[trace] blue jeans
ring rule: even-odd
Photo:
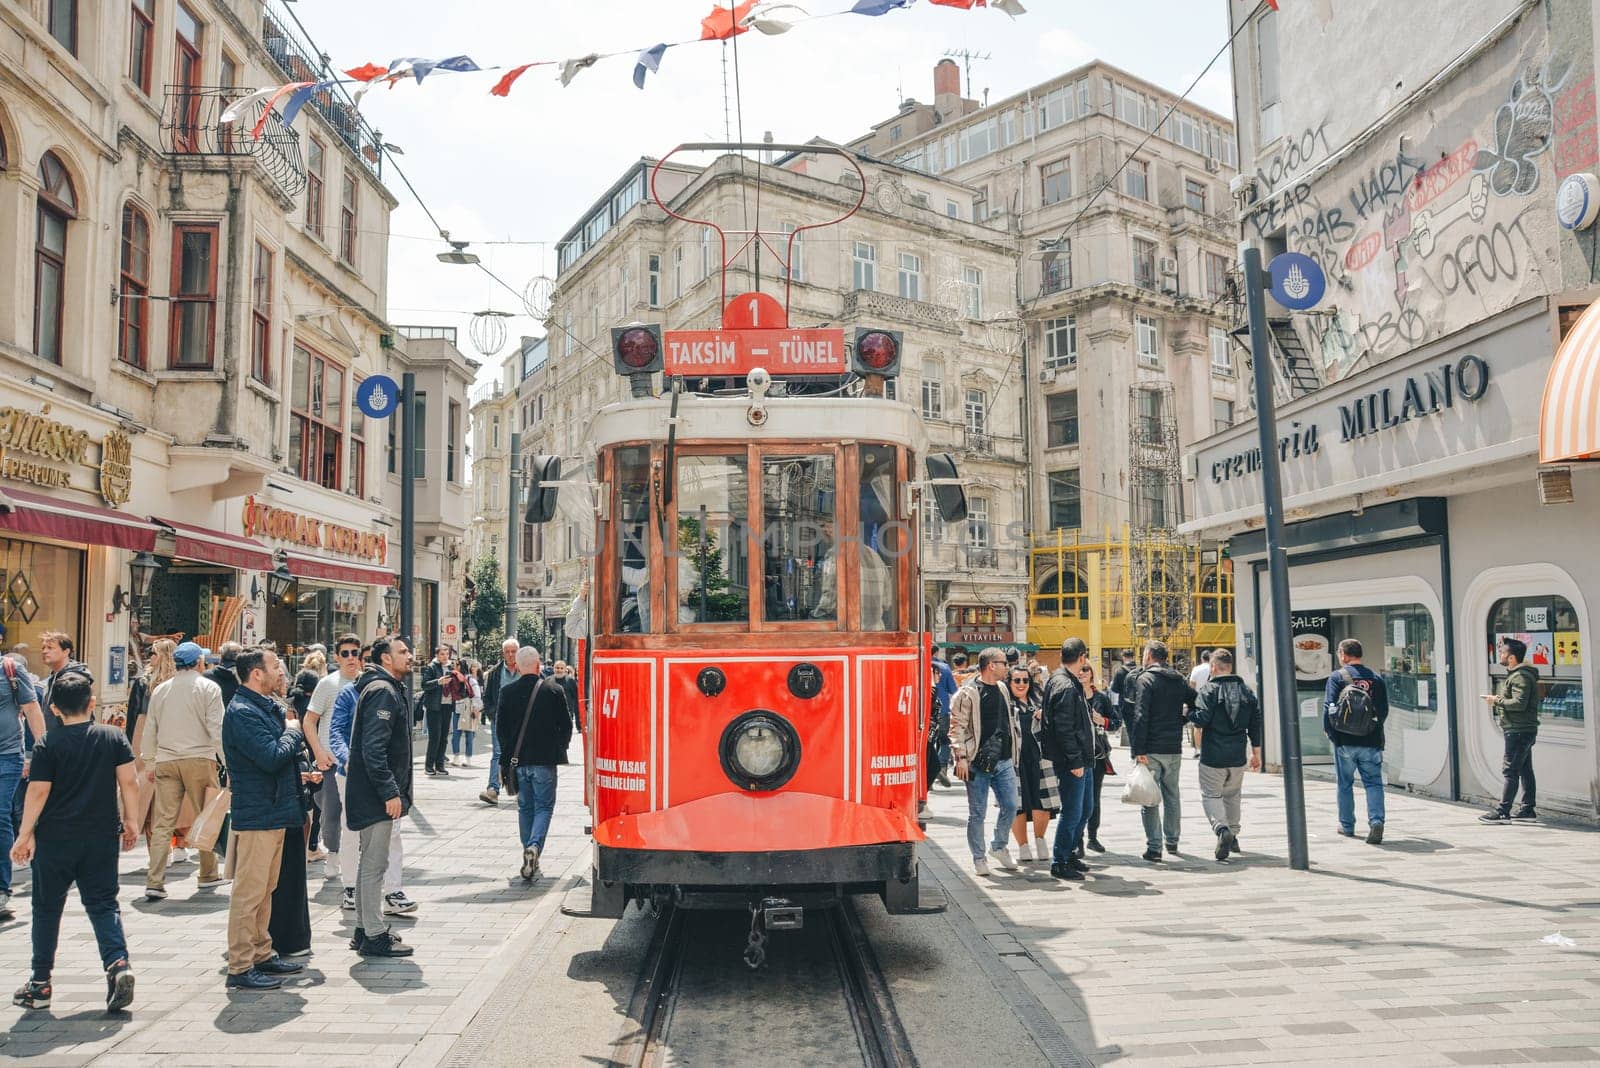
[[[1365,790],[1368,824],[1381,824],[1385,822],[1385,801],[1382,774],[1382,750],[1375,747],[1334,746],[1336,773],[1338,818],[1341,829],[1353,833],[1355,819],[1353,786],[1358,771]]]
[[[557,789],[557,768],[553,766],[520,766],[516,769],[518,782],[518,811],[521,840],[524,848],[533,847],[542,852],[553,815]]]
[[[115,833],[38,839],[32,864],[33,880],[32,922],[32,979],[49,980],[53,971],[63,911],[70,887],[75,883],[93,929],[104,967],[129,956],[118,904],[118,862],[120,839]]]
[[[1005,847],[1011,825],[1019,809],[1019,786],[1017,773],[1013,760],[1000,761],[994,772],[986,773],[970,770],[966,788],[969,810],[967,825],[967,840],[974,860],[982,859],[986,853],[982,838],[982,827],[989,794],[992,787],[998,808],[993,834],[991,848],[998,849]]]
[[[1094,777],[1092,769],[1085,769],[1082,776],[1076,776],[1064,769],[1058,771],[1061,811],[1057,821],[1051,861],[1056,865],[1064,864],[1075,850],[1094,807]]]
[[[13,799],[18,792],[24,760],[19,752],[0,756],[0,893],[10,894],[13,868],[10,853],[15,838],[16,826],[13,820]]]
[[[491,728],[492,756],[489,767],[488,782],[488,789],[498,792],[500,785],[500,769],[501,747],[497,730],[493,724]]]
[[[452,729],[451,750],[452,756],[459,756],[465,738],[465,756],[469,759],[473,756],[474,739],[476,732],[472,730],[464,729],[460,726],[461,714],[459,711],[452,714]]]

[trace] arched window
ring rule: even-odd
[[[7,145],[5,137],[4,127],[0,125],[0,171],[6,170],[8,165],[8,156]]]
[[[147,366],[146,338],[148,318],[150,228],[146,216],[130,202],[123,209],[121,239],[118,357],[123,362],[142,369]]]
[[[76,194],[68,171],[54,153],[45,153],[39,164],[40,189],[37,200],[35,265],[34,350],[39,357],[58,364],[62,362],[62,342],[66,279],[67,236],[69,223],[77,214]]]
[[[1069,567],[1066,571],[1051,573],[1040,580],[1034,597],[1034,613],[1043,616],[1066,616],[1084,619],[1088,617],[1087,583],[1082,574]]]

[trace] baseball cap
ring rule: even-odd
[[[205,652],[201,646],[193,642],[183,642],[177,646],[174,652],[174,661],[179,668],[189,668],[194,666],[203,659]]]

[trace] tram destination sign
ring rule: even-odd
[[[848,370],[843,329],[799,329],[781,328],[777,329],[735,329],[688,331],[668,331],[664,333],[663,369],[668,375],[703,376],[743,376],[759,366],[773,375],[842,375]]]

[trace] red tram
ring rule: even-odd
[[[667,897],[681,906],[766,908],[797,924],[800,907],[850,893],[879,893],[890,912],[919,912],[919,803],[925,796],[931,646],[919,619],[918,519],[925,495],[952,521],[965,515],[965,500],[948,457],[930,457],[916,410],[882,396],[884,377],[898,372],[900,336],[859,328],[849,346],[840,332],[770,326],[784,311],[773,299],[747,294],[729,301],[725,324],[761,308],[761,327],[681,335],[637,324],[612,331],[615,367],[632,378],[634,398],[602,409],[594,418],[596,550],[591,599],[585,761],[593,838],[592,915],[620,916],[629,900]],[[840,351],[807,356],[844,374],[773,385],[782,341],[827,346],[832,333]],[[688,392],[683,370],[707,351],[729,357],[717,370],[728,389]],[[549,519],[555,507],[536,470],[528,518]],[[668,391],[653,397],[650,373],[664,369]]]

